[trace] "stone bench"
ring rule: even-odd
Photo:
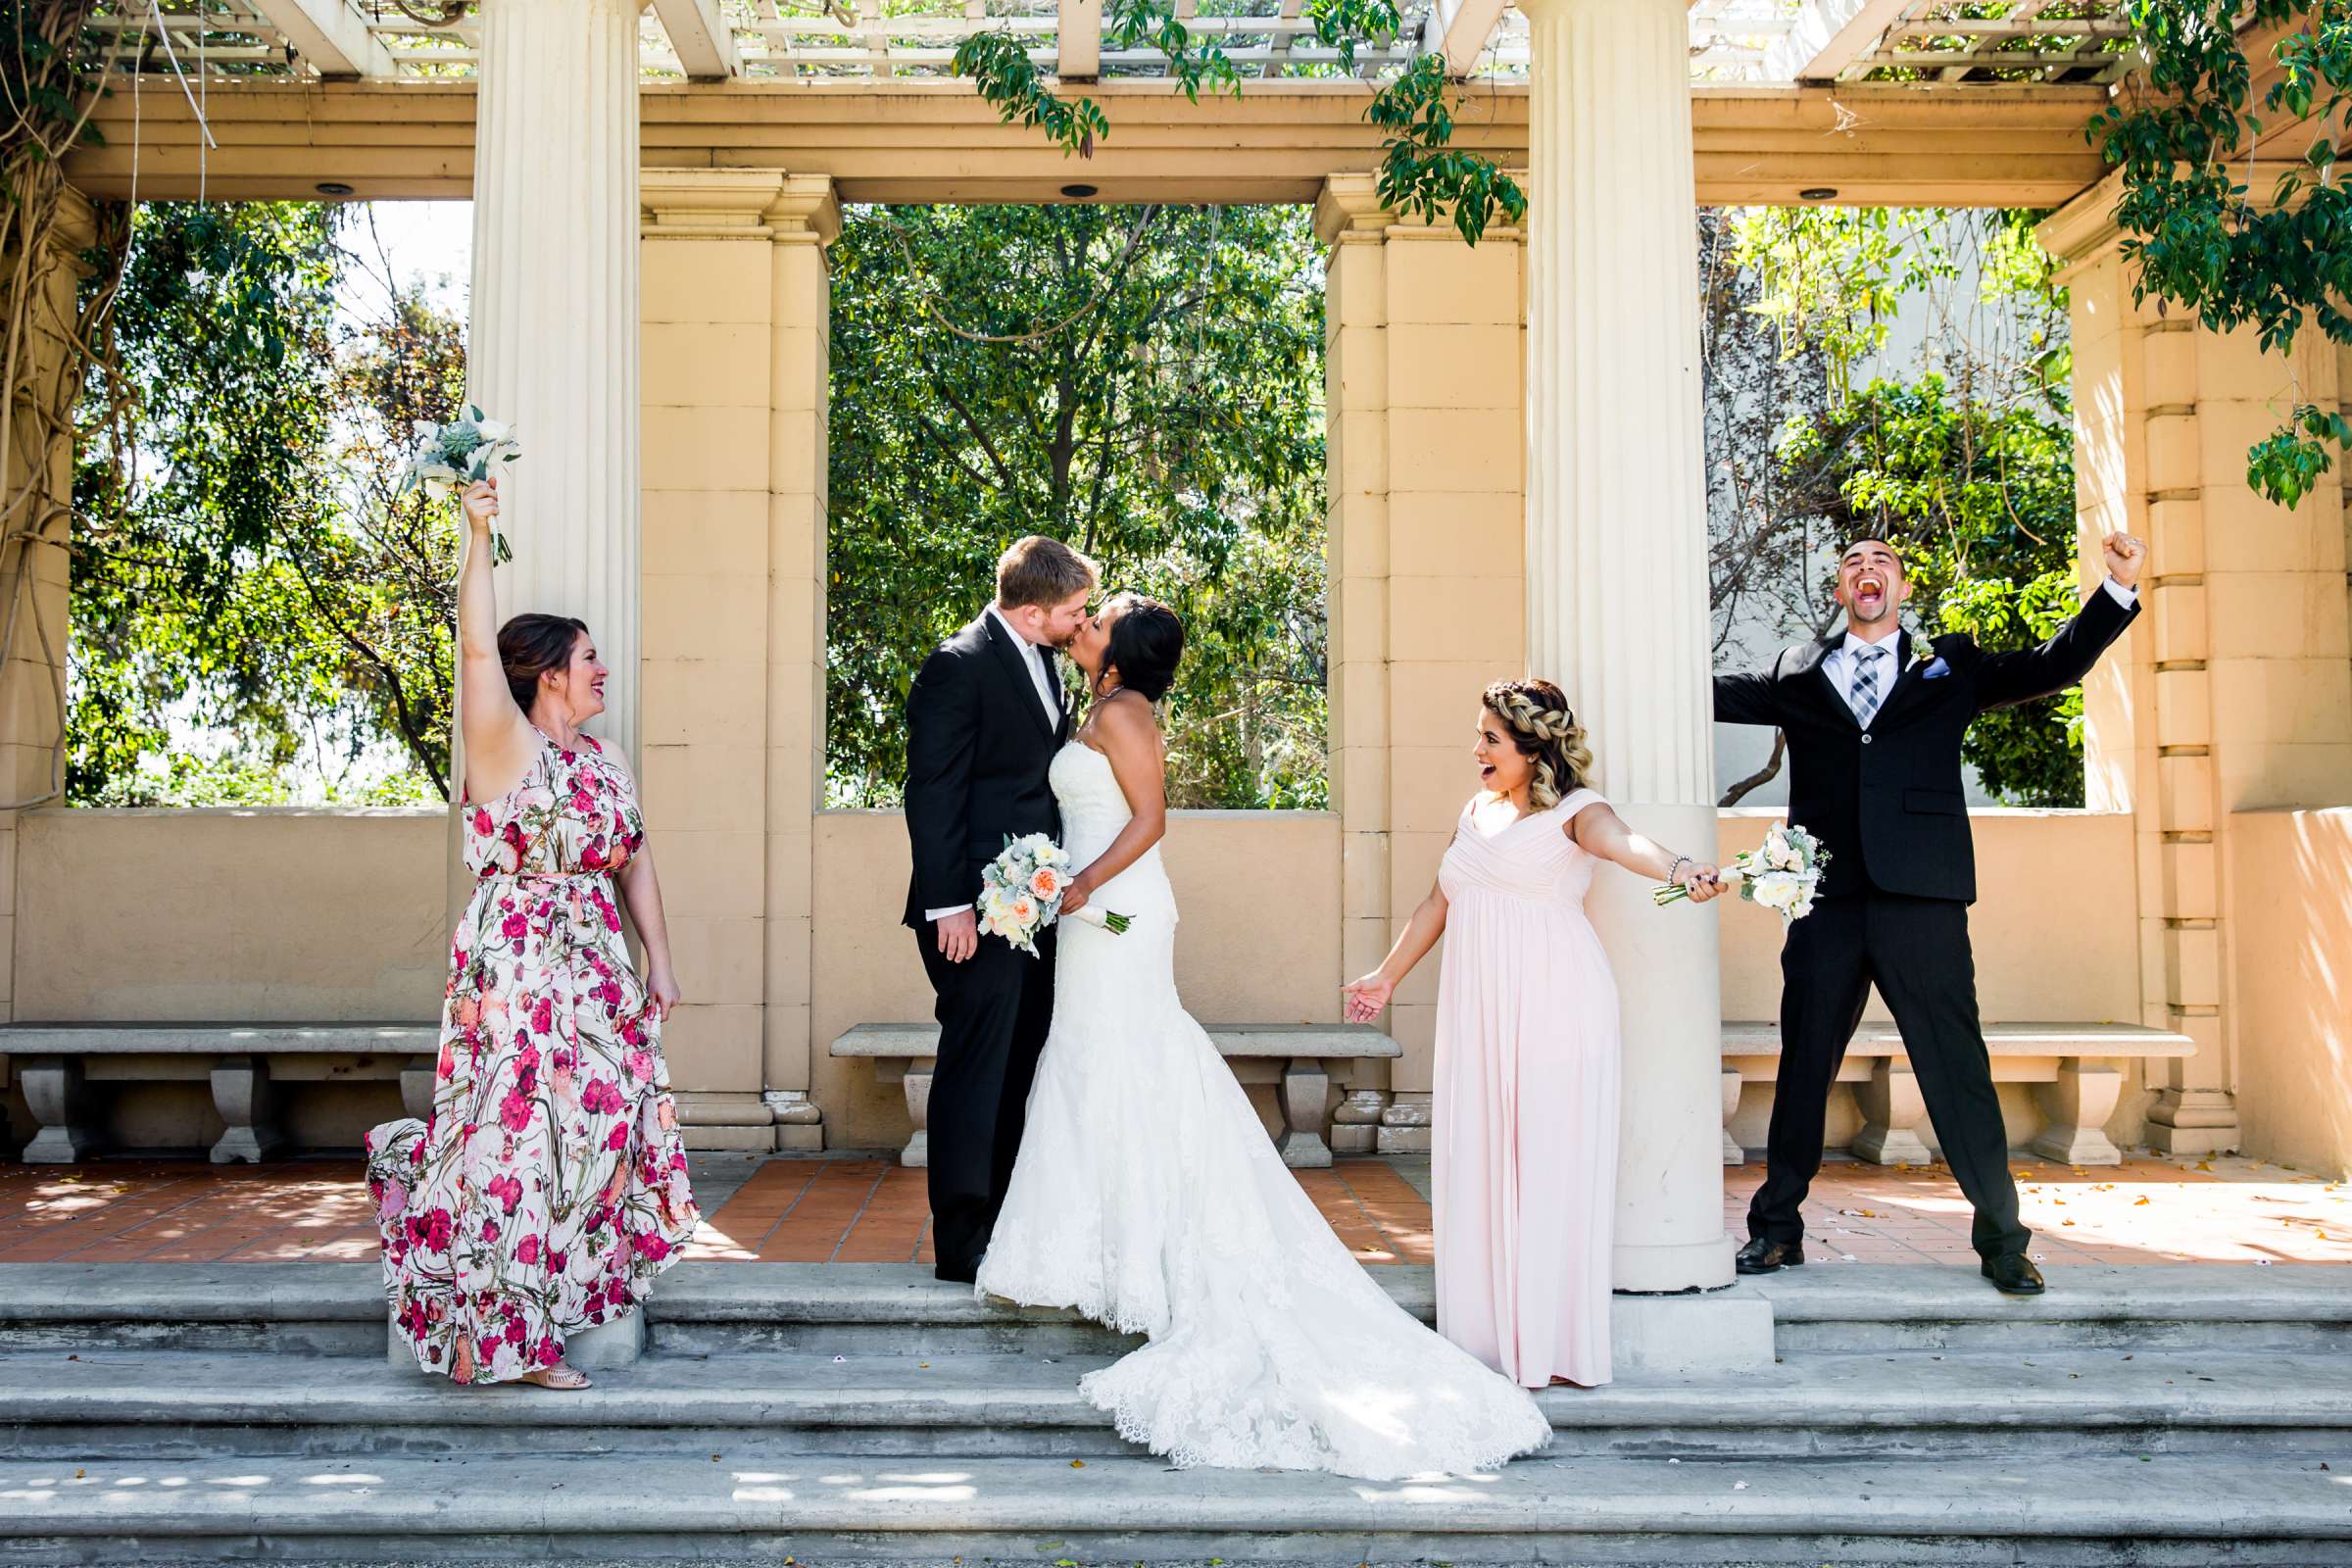
[[[227,1128],[209,1153],[213,1163],[264,1160],[286,1146],[277,1121],[277,1083],[399,1079],[409,1113],[428,1116],[439,1033],[436,1025],[17,1024],[0,1026],[0,1054],[12,1061],[39,1129],[23,1153],[25,1163],[79,1161],[100,1150],[95,1082],[209,1081],[215,1105]]]
[[[2071,1166],[2121,1164],[2122,1153],[2103,1132],[2118,1103],[2124,1081],[2119,1063],[2132,1058],[2192,1056],[2195,1043],[2185,1035],[2135,1025],[2100,1023],[1989,1023],[1983,1025],[1995,1082],[2033,1083],[2048,1123],[2031,1145],[2032,1152]],[[1865,1021],[1848,1047],[1837,1081],[1854,1084],[1865,1124],[1849,1146],[1855,1156],[1881,1164],[1927,1163],[1933,1156],[1917,1132],[1927,1109],[1893,1023]],[[1745,1082],[1773,1083],[1782,1047],[1777,1022],[1736,1021],[1723,1024],[1723,1105],[1726,1164],[1743,1163],[1744,1153],[1728,1131]]]
[[[1211,1027],[1207,1033],[1244,1082],[1276,1082],[1285,1124],[1276,1144],[1287,1166],[1317,1169],[1331,1165],[1334,1152],[1371,1152],[1384,1102],[1379,1090],[1352,1082],[1353,1063],[1364,1058],[1399,1057],[1402,1049],[1392,1037],[1367,1025],[1230,1025]],[[900,1156],[903,1166],[927,1166],[928,1109],[939,1031],[934,1023],[858,1024],[837,1038],[829,1050],[834,1057],[871,1059],[878,1082],[902,1084],[913,1133]],[[1336,1111],[1328,1109],[1335,1077],[1348,1090]]]

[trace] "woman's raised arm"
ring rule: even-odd
[[[496,799],[519,780],[530,763],[536,742],[527,716],[513,700],[498,648],[499,621],[492,568],[492,530],[499,507],[495,477],[470,486],[464,495],[466,540],[459,583],[460,696],[466,799],[477,803]]]

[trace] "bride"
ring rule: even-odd
[[[1081,920],[1061,922],[1054,1017],[1027,1108],[1027,1125],[1007,1197],[977,1277],[978,1291],[1021,1303],[1069,1307],[1151,1343],[1082,1381],[1081,1393],[1114,1418],[1121,1435],[1182,1464],[1321,1470],[1373,1479],[1486,1469],[1548,1442],[1549,1425],[1528,1395],[1396,1307],[1329,1228],[1277,1155],[1254,1111],[1206,1033],[1182,1009],[1172,971],[1177,907],[1156,846],[1165,829],[1164,749],[1152,704],[1167,690],[1184,648],[1183,624],[1167,607],[1132,594],[1118,596],[1081,628],[1069,651],[1096,694],[1087,722],[1051,764],[1076,875],[1063,913],[1093,902],[1133,919],[1122,935]]]

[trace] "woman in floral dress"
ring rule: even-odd
[[[368,1135],[368,1181],[378,1208],[387,1295],[421,1366],[466,1384],[523,1380],[558,1389],[586,1388],[588,1379],[563,1359],[568,1336],[633,1312],[653,1278],[673,1262],[698,1222],[659,1035],[678,998],[659,890],[631,779],[617,758],[578,728],[603,710],[606,672],[581,622],[563,617],[522,614],[498,629],[489,555],[496,480],[473,486],[464,499],[470,542],[460,583],[466,862],[480,878],[454,939],[431,1120],[389,1122]],[[616,894],[637,927],[649,960],[642,982],[629,961]]]

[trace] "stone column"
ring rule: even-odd
[[[639,738],[638,43],[639,0],[487,0],[481,12],[468,366],[468,397],[492,416],[514,424],[524,455],[503,479],[503,527],[516,558],[498,577],[501,610],[575,614],[587,623],[610,669],[607,713],[591,728],[634,760]]]
[[[1694,172],[1689,107],[1687,6],[1680,0],[1526,0],[1532,27],[1528,395],[1527,617],[1530,668],[1562,684],[1592,738],[1600,789],[1629,822],[1678,850],[1713,855],[1709,611],[1699,389]],[[1626,1046],[1614,1283],[1621,1292],[1679,1292],[1732,1284],[1732,1246],[1723,1224],[1717,929],[1712,911],[1653,908],[1643,880],[1608,869],[1589,897],[1621,986]]]
[[[827,301],[822,253],[840,221],[829,179],[757,170],[687,170],[645,174],[643,251],[646,476],[644,779],[651,830],[662,864],[680,977],[690,999],[673,1021],[668,1052],[691,1148],[821,1148],[817,1109],[808,1102],[811,816],[818,771]]]
[[[774,1118],[777,1149],[810,1151],[824,1147],[820,1113],[810,1100],[812,1037],[813,816],[823,804],[829,375],[829,287],[825,250],[841,231],[840,208],[829,177],[818,175],[785,175],[767,209],[770,292],[768,435],[765,506],[768,532],[765,906],[766,916],[763,1096]]]
[[[2195,1055],[2147,1062],[2146,1142],[2164,1152],[2210,1153],[2237,1149],[2239,1138],[2229,849],[2233,813],[2267,808],[2341,804],[2352,772],[2352,637],[2347,630],[2343,494],[2326,484],[2291,511],[2267,502],[2246,484],[2244,453],[2297,402],[2339,402],[2338,350],[2311,326],[2290,358],[2265,354],[2253,332],[2211,333],[2186,315],[2132,302],[2132,274],[2110,218],[2118,186],[2109,179],[2043,223],[2042,243],[2066,261],[2075,357],[2078,501],[2085,582],[2097,580],[2098,538],[2114,527],[2140,533],[2152,550],[2141,621],[2085,684],[2087,800],[2092,807],[2135,813],[2143,1021],[2192,1036]]]
[[[1343,965],[1350,978],[1375,966],[1431,882],[1460,806],[1477,785],[1466,751],[1479,690],[1522,667],[1522,247],[1517,229],[1498,225],[1471,248],[1448,225],[1402,220],[1380,206],[1373,176],[1344,173],[1327,179],[1316,217],[1327,246],[1327,405],[1334,804],[1343,820]],[[1381,1152],[1428,1151],[1437,963],[1431,959],[1400,990],[1386,1025],[1404,1050],[1396,1063],[1356,1062],[1353,1083],[1378,1083],[1385,1067],[1393,1094],[1375,1133]],[[1351,1094],[1336,1121],[1336,1149],[1360,1149],[1375,1109],[1369,1095]]]

